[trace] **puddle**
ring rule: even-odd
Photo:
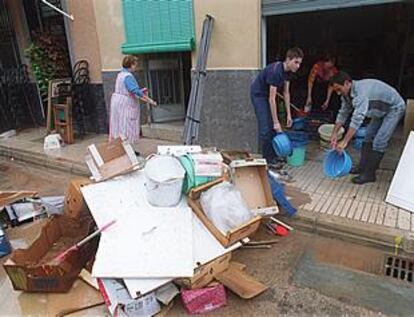
[[[347,242],[330,239],[317,239],[309,242],[308,247],[297,264],[293,277],[294,284],[301,287],[312,288],[325,295],[354,305],[358,305],[387,314],[396,315],[412,315],[412,310],[414,299],[413,284],[384,276],[384,251],[377,249],[353,244]],[[400,259],[398,274],[401,274],[403,264]],[[405,269],[409,270],[409,263],[405,261]]]

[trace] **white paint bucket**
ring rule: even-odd
[[[176,205],[180,202],[183,183],[185,175],[185,171],[177,158],[167,155],[155,155],[147,161],[144,171],[146,180],[145,183],[147,200],[152,205],[160,207],[171,207]]]

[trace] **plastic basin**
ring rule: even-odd
[[[323,124],[318,128],[318,132],[321,140],[326,141],[330,141],[332,133],[334,129],[335,125],[333,124]],[[341,127],[338,133],[338,139],[339,141],[342,137],[345,131],[343,127]]]
[[[330,150],[327,154],[324,160],[323,167],[324,172],[326,176],[332,178],[341,177],[347,175],[351,171],[352,165],[352,159],[345,150],[340,153],[334,150]]]
[[[305,126],[305,117],[300,117],[302,118],[297,118],[293,119],[293,121],[292,126],[293,130],[303,130]]]
[[[292,154],[293,148],[290,140],[286,133],[279,133],[273,138],[272,143],[272,145],[275,152],[279,157],[287,157]]]

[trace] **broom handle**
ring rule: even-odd
[[[296,106],[294,104],[290,103],[290,107],[291,105],[293,109],[294,108],[297,112],[301,112],[303,110],[301,110]],[[283,101],[285,101],[284,96],[278,92],[276,92],[279,97],[282,98]]]
[[[76,244],[77,247],[79,247],[86,243],[92,239],[103,231],[110,227],[111,226],[116,222],[116,220],[112,220],[112,221],[108,223],[101,228],[97,230],[88,236],[84,238],[84,239],[77,243]]]

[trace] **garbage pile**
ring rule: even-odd
[[[153,154],[144,161],[139,161],[129,145],[119,139],[107,144],[89,147],[86,161],[91,171],[91,179],[72,179],[65,196],[62,214],[53,214],[44,226],[40,235],[28,249],[15,249],[4,265],[15,290],[35,292],[67,292],[85,267],[91,268],[90,276],[94,277],[112,316],[151,316],[170,308],[175,297],[180,296],[185,309],[189,314],[204,313],[226,305],[226,289],[246,299],[252,298],[266,291],[267,286],[245,272],[246,265],[232,261],[232,251],[241,248],[270,248],[276,240],[252,241],[248,238],[257,231],[261,224],[273,235],[286,235],[293,229],[274,217],[280,212],[276,200],[281,200],[283,208],[291,215],[296,211],[285,198],[281,185],[273,175],[268,173],[266,161],[241,151],[218,151],[214,149],[203,149],[198,146],[159,146],[157,154]]]

